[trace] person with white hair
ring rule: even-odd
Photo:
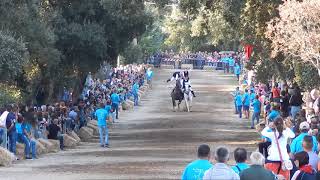
[[[213,167],[206,171],[204,175],[203,180],[218,180],[216,179],[223,180],[239,180],[240,178],[238,174],[226,164],[229,159],[229,151],[228,149],[224,147],[221,147],[217,149],[215,153],[215,159],[217,162]]]
[[[273,180],[277,179],[277,176],[270,171],[264,168],[265,160],[264,156],[261,153],[257,152],[253,152],[250,157],[251,164],[250,168],[243,170],[240,174],[240,179],[243,180],[258,180],[256,179],[263,180]]]

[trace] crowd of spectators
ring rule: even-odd
[[[115,123],[119,117],[119,110],[127,100],[133,100],[135,106],[138,106],[139,94],[139,88],[145,84],[145,78],[150,85],[153,74],[151,68],[147,69],[147,65],[129,65],[122,66],[105,71],[104,79],[95,78],[90,72],[86,80],[83,91],[80,97],[75,100],[71,90],[65,88],[59,102],[52,104],[43,105],[21,104],[10,104],[0,109],[0,143],[2,147],[7,149],[14,154],[16,154],[16,147],[17,143],[21,143],[25,145],[25,159],[36,159],[36,144],[35,140],[40,138],[47,139],[59,140],[60,144],[60,149],[64,150],[64,141],[63,134],[68,134],[72,132],[78,133],[81,128],[87,125],[87,122],[94,119],[98,121],[100,136],[107,136],[107,124],[106,120],[110,120],[110,123]],[[101,120],[101,114],[99,109],[103,109],[102,115],[106,118]],[[104,125],[104,129],[99,127],[99,123]],[[104,144],[101,140],[101,145],[105,147],[108,143]]]

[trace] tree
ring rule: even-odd
[[[302,62],[310,64],[317,69],[319,77],[320,75],[320,4],[318,0],[305,0],[303,1],[289,0],[284,2],[284,4],[279,7],[280,17],[276,18],[269,22],[268,26],[268,30],[266,34],[268,38],[272,41],[273,52],[273,56],[275,56],[279,53],[283,53],[294,59],[297,63]]]
[[[10,84],[14,84],[15,80],[22,72],[24,67],[28,62],[28,54],[26,46],[24,42],[20,39],[16,39],[8,33],[0,31],[0,81]]]

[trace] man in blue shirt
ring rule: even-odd
[[[101,147],[109,147],[108,137],[108,133],[107,120],[108,114],[107,110],[103,109],[105,108],[103,103],[101,103],[100,106],[100,108],[96,110],[95,115],[98,121],[97,124],[99,129],[100,143]],[[102,140],[105,138],[105,141]]]
[[[246,169],[250,167],[249,166],[246,162],[247,158],[247,151],[243,148],[238,148],[234,150],[234,156],[236,163],[236,165],[231,167],[239,176],[241,172]]]
[[[139,88],[138,81],[135,81],[135,82],[132,88],[132,93],[134,97],[134,106],[138,106],[138,102],[139,96],[138,97]]]
[[[261,111],[261,104],[259,100],[259,96],[257,95],[253,101],[252,105],[253,107],[253,112],[251,125],[251,129],[254,129],[254,122],[256,119],[257,124],[259,123],[259,119]]]
[[[242,116],[242,107],[243,105],[242,96],[240,92],[238,92],[235,98],[236,99],[235,102],[236,100],[237,112],[239,113],[239,117],[241,120]]]
[[[277,103],[273,103],[271,112],[269,114],[267,118],[267,125],[269,122],[273,122],[276,118],[280,116],[280,107]]]
[[[250,96],[247,89],[245,89],[245,93],[243,95],[243,100],[242,98],[243,104],[243,108],[245,115],[247,119],[249,118],[249,114],[250,102]]]
[[[233,96],[235,109],[235,114],[238,114],[238,110],[236,102],[236,97],[239,92],[240,92],[239,87],[237,87],[235,91],[230,94]]]
[[[120,97],[117,93],[117,92],[116,88],[114,91],[113,89],[113,92],[111,96],[112,106],[113,109],[116,113],[116,119],[120,118],[119,117],[118,115],[119,113],[119,107],[120,101]]]
[[[229,59],[229,67],[232,74],[234,71],[234,66],[235,62],[233,58],[231,56]]]
[[[151,88],[152,88],[152,84],[153,72],[151,69],[152,68],[148,68],[147,72],[146,73],[147,83],[150,87]]]
[[[209,169],[213,166],[210,162],[209,160],[210,158],[210,148],[208,145],[204,144],[205,145],[200,145],[198,149],[198,160],[196,160],[187,165],[187,166],[184,170],[183,174],[181,178],[183,180],[202,180],[204,175],[205,171]]]
[[[238,82],[240,79],[240,77],[241,69],[239,65],[240,64],[236,64],[235,69],[234,67],[235,74],[237,78]]]
[[[304,137],[308,135],[308,131],[310,130],[310,126],[308,122],[304,121],[305,122],[300,123],[299,128],[301,132],[301,134],[294,139],[293,140],[290,146],[290,150],[293,155],[304,150],[303,147],[303,141]],[[313,149],[312,147],[313,152],[317,152],[318,146],[317,140],[315,136],[312,136],[313,142]]]

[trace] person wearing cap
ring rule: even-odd
[[[303,141],[304,137],[308,135],[308,132],[310,128],[310,126],[308,122],[304,121],[305,122],[300,123],[299,128],[301,132],[301,134],[295,138],[292,142],[290,146],[290,151],[292,155],[293,155],[304,150],[303,147]],[[316,137],[312,136],[313,146],[312,151],[317,152],[318,147],[318,143],[317,142]]]

